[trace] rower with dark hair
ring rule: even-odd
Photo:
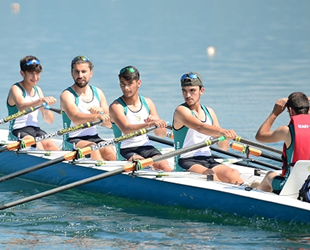
[[[23,80],[13,85],[8,93],[7,104],[8,114],[11,115],[27,108],[45,103],[48,105],[52,105],[56,103],[56,99],[54,97],[50,96],[45,97],[41,88],[37,86],[38,82],[39,82],[42,70],[42,66],[40,61],[37,57],[29,55],[20,60],[20,73],[23,78]],[[9,140],[26,139],[30,137],[38,137],[47,133],[39,127],[38,120],[38,110],[37,110],[29,114],[18,118],[10,122],[9,131]],[[59,150],[58,146],[50,139],[36,143],[37,149],[52,150]],[[44,120],[50,124],[54,122],[54,114],[43,107],[40,110]]]
[[[110,111],[112,124],[115,137],[130,133],[140,129],[156,126],[158,128],[154,130],[155,135],[163,137],[166,136],[166,129],[167,123],[159,117],[155,105],[151,99],[139,95],[139,88],[141,84],[140,74],[137,68],[133,66],[128,66],[121,69],[119,75],[120,86],[123,93],[123,95],[114,101],[110,106]],[[128,160],[138,160],[146,158],[154,157],[161,154],[159,150],[152,146],[147,135],[144,135],[124,141],[117,145],[118,157]],[[172,171],[166,159],[153,164],[154,168],[166,171]]]
[[[272,143],[282,141],[284,142],[283,147],[283,170],[281,175],[273,171],[269,171],[257,189],[278,194],[280,193],[290,174],[295,164],[298,160],[310,160],[310,126],[309,103],[309,98],[302,92],[293,92],[286,98],[279,99],[275,104],[271,113],[259,129],[256,135],[256,140],[266,143]],[[285,109],[287,109],[290,119],[289,125],[284,125],[279,127],[272,131],[271,128],[276,119]]]
[[[203,94],[205,89],[200,75],[195,72],[189,72],[181,76],[181,86],[183,97],[185,102],[177,107],[174,113],[173,122],[174,145],[176,150],[190,146],[209,139],[212,137],[216,138],[224,135],[227,139],[217,143],[218,147],[226,151],[229,147],[229,139],[233,139],[237,136],[234,130],[229,130],[221,128],[216,115],[213,109],[205,106],[200,103],[200,99]],[[203,148],[183,154],[177,157],[176,158],[176,164],[185,170],[207,175],[212,174],[214,175],[214,180],[240,185],[243,183],[238,170],[230,168],[229,166],[216,162],[211,153],[210,147],[203,147]]]
[[[93,68],[94,66],[90,59],[84,56],[75,56],[71,62],[71,73],[74,83],[62,92],[60,99],[63,112],[63,124],[64,128],[68,128],[72,126],[88,122],[101,120],[103,121],[102,126],[110,128],[111,124],[110,119],[107,101],[105,96],[102,90],[89,84],[89,82],[93,75]],[[72,132],[64,136],[64,141],[65,149],[72,150],[74,143],[76,147],[81,148],[97,144],[104,141],[98,134],[96,127],[94,126],[81,130]],[[116,156],[114,148],[111,146],[107,146],[91,153],[91,158],[97,160],[115,160]]]

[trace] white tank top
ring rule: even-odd
[[[22,116],[16,119],[14,125],[13,124],[13,129],[18,129],[23,128],[26,126],[30,126],[39,127],[38,122],[38,110],[35,111],[28,114],[29,115]],[[32,102],[37,100],[41,98],[39,96],[37,92],[36,90],[34,96],[30,96],[25,90],[25,102]]]
[[[144,120],[149,116],[149,112],[145,106],[144,106],[141,101],[141,108],[139,111],[135,112],[134,112],[127,107],[127,111],[126,116],[130,124],[141,124],[145,123]],[[121,148],[125,148],[142,146],[146,146],[151,145],[147,135],[145,135],[147,134],[143,135],[126,140],[122,142],[121,143]]]
[[[100,103],[93,93],[93,97],[91,101],[89,102],[85,102],[80,98],[77,106],[79,111],[86,114],[90,114],[90,112],[88,110],[89,107],[96,106],[100,106]],[[96,126],[94,126],[84,129],[71,132],[69,135],[70,138],[77,137],[94,135],[97,134]],[[74,124],[71,120],[71,126],[75,126],[80,124]]]
[[[211,136],[200,133],[197,131],[192,129],[185,126],[184,126],[178,131],[174,131],[175,137],[175,139],[179,138],[179,139],[182,144],[182,148],[183,148],[194,145],[203,141],[210,140]],[[199,149],[182,154],[181,154],[180,158],[184,158],[200,156],[211,156],[210,146],[206,146],[208,147],[203,147]],[[205,114],[205,119],[204,121],[200,121],[205,124],[211,125],[213,124],[211,116],[207,110],[203,105],[202,108]],[[197,120],[198,119],[192,111],[191,111],[193,116],[195,116]],[[174,143],[179,143],[178,141]]]

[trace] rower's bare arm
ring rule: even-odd
[[[48,124],[52,124],[54,120],[54,113],[52,111],[48,110],[43,107],[41,108],[40,109],[43,118]],[[50,106],[55,104],[57,100],[53,97],[51,96],[45,97],[42,90],[37,85],[38,93],[39,91],[40,100],[41,100],[45,103]]]
[[[19,111],[24,110],[33,106],[35,106],[43,104],[42,98],[31,102],[26,102],[22,91],[18,86],[14,85],[13,85],[10,90],[8,98],[8,102],[10,106],[16,105]]]
[[[127,118],[124,113],[124,109],[122,105],[119,102],[115,101],[110,105],[109,112],[111,117],[111,121],[115,123],[124,134],[127,134],[146,127],[145,124],[130,124]]]
[[[178,106],[175,111],[174,116],[174,127],[177,129],[181,128],[184,125],[199,132],[200,133],[215,137],[218,137],[224,134],[220,133],[222,129],[211,125],[204,124],[192,115],[191,111],[187,108],[182,106]]]
[[[75,98],[69,91],[65,90],[61,95],[60,97],[61,105],[62,110],[66,113],[72,122],[76,124],[80,124],[92,121],[104,120],[103,115],[99,114],[88,114],[80,112],[78,108],[75,103]]]
[[[255,137],[257,141],[265,143],[271,143],[281,141],[286,141],[287,143],[287,134],[289,130],[287,126],[282,126],[271,132],[271,128],[277,117],[285,110],[287,101],[287,98],[278,99],[274,106],[272,111],[270,114],[261,126],[257,132]]]

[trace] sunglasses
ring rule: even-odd
[[[86,62],[89,62],[90,61],[87,57],[83,56],[77,56],[72,60],[72,64],[78,61],[79,60]]]
[[[191,74],[186,74],[182,75],[181,80],[187,79],[185,78],[197,79],[201,82],[200,78],[195,74],[193,73],[189,73]]]
[[[136,71],[134,68],[130,67],[126,67],[120,70],[120,74],[124,73],[127,69],[130,73],[135,73]]]
[[[40,65],[40,61],[35,59],[33,59],[29,61],[24,64],[26,66],[33,65],[37,64],[35,65]]]

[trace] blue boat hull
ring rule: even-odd
[[[168,206],[179,206],[192,209],[212,209],[229,213],[248,217],[257,216],[267,218],[299,222],[310,224],[310,203],[308,209],[289,205],[253,197],[251,194],[256,194],[254,190],[248,191],[232,185],[226,185],[224,191],[206,188],[193,185],[187,185],[177,182],[165,181],[158,179],[133,176],[125,174],[120,174],[78,187],[79,189],[95,193],[101,193],[114,195],[136,200],[145,201]],[[100,169],[70,164],[62,162],[22,176],[21,178],[45,184],[60,186],[103,173],[105,171]],[[5,175],[46,161],[46,159],[25,154],[18,155],[13,152],[3,152],[0,156],[0,173]]]

